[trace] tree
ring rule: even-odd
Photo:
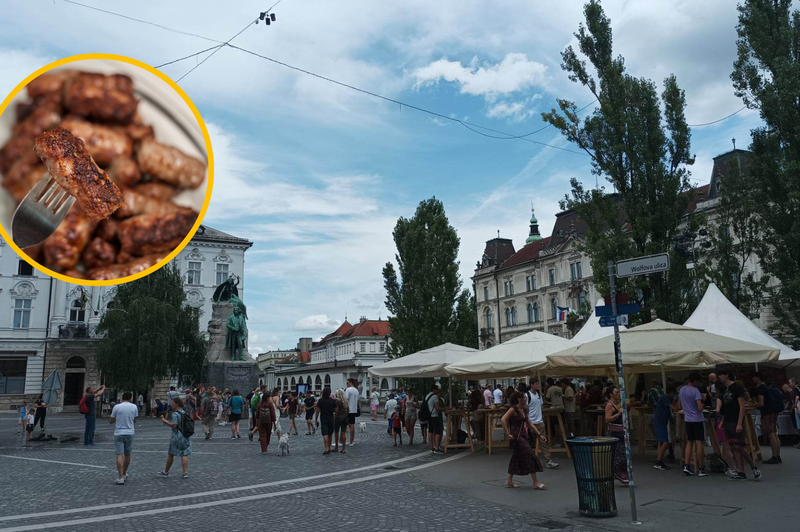
[[[743,172],[743,167],[738,158],[731,160],[728,172],[720,176],[721,196],[708,225],[706,246],[708,250],[702,260],[698,258],[699,268],[698,275],[715,284],[729,300],[743,313],[752,319],[757,318],[760,312],[763,294],[767,288],[768,278],[748,269],[748,265],[755,259],[757,250],[761,242],[761,224],[757,214],[759,208],[755,192],[755,182]]]
[[[606,193],[604,187],[587,191],[575,177],[571,181],[571,192],[561,203],[562,209],[574,209],[588,226],[580,246],[589,256],[599,290],[608,294],[607,261],[670,251],[671,269],[667,273],[621,280],[618,290],[641,295],[647,307],[655,309],[659,318],[680,323],[688,316],[693,302],[687,297],[693,286],[683,259],[672,250],[676,230],[683,221],[692,194],[687,167],[695,162],[690,153],[690,131],[684,116],[685,96],[674,75],[666,78],[660,97],[652,80],[632,76],[626,72],[623,57],[613,57],[611,24],[598,1],[592,0],[583,7],[587,24],[581,24],[575,34],[580,52],[589,59],[596,73],[597,80],[571,45],[562,54],[562,66],[571,81],[582,84],[593,94],[599,104],[591,115],[581,122],[576,103],[562,99],[558,100],[559,109],[542,114],[543,120],[553,125],[569,140],[590,156],[593,174],[604,177],[613,187],[615,193]],[[649,321],[647,313],[642,316]]]
[[[389,358],[397,358],[447,342],[477,347],[477,313],[474,295],[467,290],[461,291],[462,283],[459,277],[457,256],[460,242],[455,229],[450,225],[441,202],[434,198],[420,202],[412,219],[400,218],[392,232],[397,251],[395,256],[400,276],[390,261],[383,268],[384,285],[386,290],[386,307],[391,315],[388,319],[391,331],[391,341],[387,350]],[[433,379],[411,379],[409,383],[417,395],[422,396],[430,390]]]
[[[199,380],[207,349],[207,343],[199,331],[199,309],[187,306],[181,273],[176,266],[170,264],[145,277],[118,286],[116,295],[101,319],[97,330],[102,339],[98,343],[96,354],[98,367],[103,374],[108,385],[123,390],[146,390],[152,388],[157,382],[170,377],[178,377],[183,384]]]
[[[795,348],[800,347],[800,225],[800,99],[797,92],[800,72],[800,11],[791,11],[791,0],[748,0],[739,5],[737,56],[731,76],[735,91],[747,107],[758,111],[765,125],[752,130],[748,174],[754,184],[753,191],[762,237],[757,253],[764,272],[780,282],[772,284],[769,291],[770,301],[778,322],[775,331],[786,339],[793,339]]]

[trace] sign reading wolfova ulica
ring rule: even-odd
[[[665,271],[669,270],[670,263],[668,254],[664,253],[662,254],[652,255],[621,261],[616,263],[616,275],[618,278],[643,275]]]

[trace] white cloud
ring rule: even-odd
[[[441,80],[458,84],[462,94],[481,95],[491,98],[528,89],[545,81],[547,72],[547,67],[541,63],[528,59],[525,53],[508,53],[500,63],[479,65],[477,55],[467,67],[458,61],[453,61],[443,58],[413,71],[417,87],[436,84]]]
[[[294,330],[301,331],[313,331],[328,330],[332,331],[342,324],[338,320],[331,318],[324,314],[319,314],[317,315],[310,315],[296,321],[294,325]]]

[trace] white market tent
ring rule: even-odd
[[[403,377],[408,378],[445,377],[449,375],[443,370],[448,365],[456,363],[477,352],[479,350],[450,343],[447,343],[392,360],[383,364],[369,368],[369,374],[378,377]]]
[[[665,368],[697,368],[725,364],[750,364],[777,360],[780,352],[777,348],[731,338],[663,321],[657,320],[619,333],[624,366],[635,372],[645,373]],[[551,373],[578,374],[597,369],[615,371],[614,340],[612,335],[547,356],[546,372]]]
[[[581,343],[585,343],[605,337],[613,335],[613,327],[601,327],[599,322],[600,318],[594,315],[594,312],[587,320],[581,329],[571,340]],[[596,302],[596,307],[604,305],[604,300],[600,299]],[[626,330],[626,326],[620,326],[620,330]]]
[[[778,341],[757,326],[734,306],[712,282],[708,287],[699,305],[683,326],[702,329],[708,332],[779,349],[780,353],[778,364],[786,365],[800,358],[800,353]]]
[[[499,378],[516,377],[535,374],[537,370],[545,364],[547,355],[569,348],[580,346],[577,342],[538,331],[531,331],[488,349],[477,353],[454,364],[447,366],[446,372],[461,380],[485,378]]]

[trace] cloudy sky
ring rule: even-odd
[[[461,239],[461,273],[466,285],[487,240],[499,233],[523,245],[532,201],[544,233],[549,232],[571,176],[592,183],[587,156],[574,153],[551,127],[529,138],[535,142],[483,138],[459,124],[349,89],[226,46],[189,74],[210,52],[162,68],[188,92],[209,125],[216,162],[214,195],[204,223],[255,242],[246,255],[245,298],[250,310],[251,351],[294,347],[299,336],[317,337],[331,331],[345,318],[386,317],[381,268],[395,256],[391,233],[398,216],[411,216],[419,201],[434,196],[441,199]],[[252,25],[230,44],[356,87],[470,123],[518,135],[542,128],[540,113],[554,106],[556,97],[567,97],[582,106],[592,102],[589,92],[569,81],[560,68],[560,52],[570,43],[582,17],[582,1],[413,1],[397,2],[282,0],[275,8],[277,23]],[[80,1],[89,5],[196,35],[189,35],[96,11],[62,0],[8,0],[0,14],[0,94],[5,95],[28,74],[51,61],[74,54],[97,52],[124,54],[155,66],[225,42],[276,1]],[[736,8],[732,0],[624,0],[603,2],[613,24],[615,52],[624,55],[629,72],[658,81],[673,72],[687,95],[689,124],[702,124],[727,116],[743,106],[734,95],[729,77],[735,54]],[[749,145],[749,130],[760,122],[747,110],[721,123],[692,129],[695,183],[708,183],[713,156],[730,150],[732,137],[740,148]]]

